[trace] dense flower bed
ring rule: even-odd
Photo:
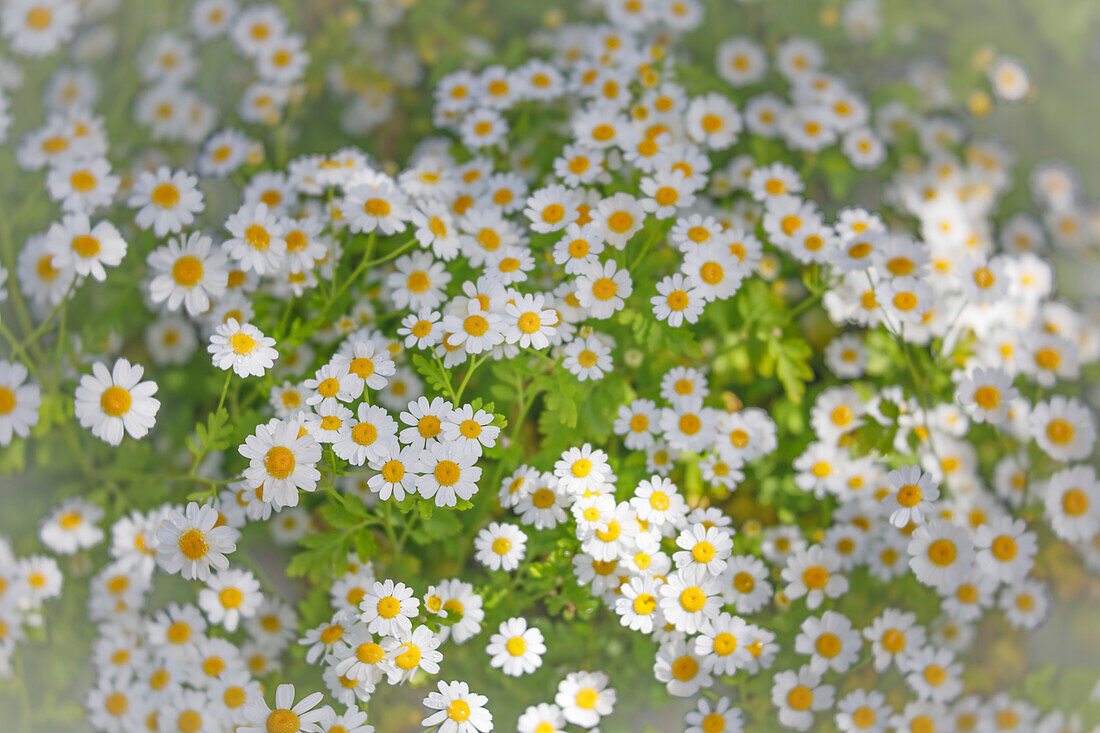
[[[14,184],[0,224],[0,463],[11,540],[0,538],[0,674],[22,731],[86,722],[100,732],[344,733],[428,728],[446,733],[651,730],[1062,731],[1094,724],[1095,643],[1080,638],[1086,664],[1025,669],[988,651],[1022,646],[1100,565],[1100,504],[1092,382],[1100,352],[1100,307],[1058,290],[1053,262],[1093,262],[1100,225],[1071,166],[1049,161],[1019,171],[1013,150],[971,131],[973,122],[1036,97],[1028,68],[1015,57],[979,48],[980,85],[958,103],[935,64],[913,65],[907,86],[861,86],[825,53],[816,16],[799,35],[770,36],[759,6],[680,0],[606,0],[560,9],[390,2],[249,3],[224,0],[120,8],[117,0],[8,0],[0,11],[0,163]],[[819,20],[854,46],[881,39],[887,19],[875,0],[827,5]],[[33,661],[43,642],[69,657]]]

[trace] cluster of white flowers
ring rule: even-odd
[[[720,693],[727,678],[763,675],[780,726],[807,731],[831,716],[840,731],[1055,730],[1067,717],[1005,695],[965,695],[964,662],[984,617],[998,612],[1011,629],[1033,631],[1048,618],[1052,596],[1036,562],[1045,535],[1072,546],[1090,569],[1100,572],[1100,485],[1095,468],[1096,418],[1077,382],[1100,360],[1100,313],[1057,298],[1048,250],[1080,256],[1096,248],[1097,224],[1069,167],[1043,163],[1029,177],[1037,215],[998,216],[1012,181],[1013,154],[998,143],[968,139],[965,126],[946,114],[921,115],[894,101],[877,107],[827,67],[820,45],[796,36],[771,47],[742,34],[722,41],[713,60],[721,88],[677,78],[678,40],[705,22],[700,0],[600,0],[607,22],[563,25],[546,34],[547,57],[442,75],[430,115],[439,133],[418,143],[403,169],[355,147],[264,163],[264,136],[218,125],[219,108],[193,90],[203,46],[224,35],[256,76],[236,99],[240,124],[279,134],[288,109],[306,97],[307,44],[275,4],[194,0],[190,30],[149,36],[138,53],[141,84],[132,117],[156,143],[188,149],[194,171],[158,155],[114,173],[94,75],[63,67],[49,86],[46,117],[13,147],[25,174],[41,173],[56,220],[17,251],[13,282],[0,266],[0,302],[13,295],[35,321],[0,365],[0,448],[75,417],[101,452],[157,436],[159,417],[195,418],[170,398],[187,381],[226,374],[218,406],[188,441],[190,468],[152,478],[195,494],[142,495],[142,509],[112,517],[87,497],[64,499],[41,522],[38,539],[54,556],[80,555],[109,539],[108,560],[88,581],[95,683],[84,699],[91,725],[102,732],[371,733],[364,706],[380,688],[444,674],[444,650],[483,635],[487,667],[511,678],[534,674],[558,643],[529,611],[494,615],[480,577],[511,578],[500,602],[553,547],[566,577],[603,604],[597,613],[657,643],[652,675],[674,697],[697,698],[684,720],[688,733],[732,733],[762,719]],[[414,518],[475,508],[466,563],[442,581],[398,576],[348,543],[323,579],[325,621],[308,629],[242,549],[258,524],[280,545],[320,546],[338,511],[357,512],[353,531],[382,532],[396,562],[406,545],[387,525],[396,509]],[[62,571],[49,555],[17,558],[0,538],[0,677],[9,676],[15,647],[61,589]],[[520,445],[538,379],[591,396],[614,387],[610,414],[580,417],[608,427],[605,443],[571,435],[567,450]],[[521,733],[597,728],[618,702],[613,672],[569,671],[551,701],[529,705],[516,724]],[[0,11],[0,32],[18,55],[48,56],[72,40],[85,9],[73,0],[9,0]],[[118,283],[146,307],[142,338],[95,347],[64,337],[67,304]],[[460,679],[427,692],[424,725],[448,733],[485,733],[495,726],[485,698]],[[812,165],[872,172],[893,158],[905,156],[874,206],[832,201]],[[275,678],[296,638],[336,707],[281,683],[269,706],[261,680]],[[371,130],[395,105],[392,89],[355,90],[330,73],[329,87],[351,98],[344,129]],[[997,96],[1013,102],[1029,95],[1029,74],[1018,60],[1001,56],[986,69]],[[849,599],[907,579],[936,612],[921,620],[900,598],[848,610]],[[820,300],[821,374],[799,359],[791,328]],[[84,478],[123,496],[124,465],[92,466],[76,430],[65,435]],[[874,0],[854,0],[841,19],[853,40],[873,37],[882,20]],[[705,344],[676,352],[666,368],[647,338],[697,332]],[[747,493],[779,512],[768,527],[718,503]],[[194,597],[152,608],[154,581],[178,575]],[[905,690],[900,706],[867,685],[891,673]],[[408,85],[420,78],[415,58],[386,61]],[[41,359],[38,338],[59,320],[56,356]],[[395,24],[404,10],[374,2],[380,28]],[[770,627],[778,612],[798,614],[789,639]],[[518,426],[503,434],[504,400],[517,399]],[[763,346],[732,367],[721,361],[748,343]],[[0,142],[10,123],[0,66]],[[746,373],[741,397],[718,373]],[[173,379],[149,379],[136,353]],[[775,378],[776,390],[756,405],[757,386]],[[527,141],[531,118],[554,122]],[[165,465],[174,468],[181,446],[167,445]]]

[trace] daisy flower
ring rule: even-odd
[[[23,56],[42,57],[52,53],[72,37],[81,15],[79,5],[69,0],[17,0],[6,4],[0,12],[0,30],[10,43],[12,50]]]
[[[303,387],[313,391],[305,403],[318,409],[330,409],[336,406],[337,402],[350,402],[361,396],[364,388],[363,378],[350,371],[350,363],[347,359],[339,360],[334,359],[317,370],[312,378],[305,380]]]
[[[598,493],[604,485],[614,480],[607,454],[603,451],[595,448],[587,443],[582,446],[567,449],[555,463],[553,471],[563,490],[569,494],[578,497],[590,492]]]
[[[355,698],[362,691],[364,699],[369,697],[378,683],[392,671],[392,659],[386,658],[385,650],[360,623],[348,629],[342,640],[334,642],[331,655],[328,659],[328,668],[339,678],[338,683],[343,690],[355,688]]]
[[[735,142],[742,127],[742,121],[734,104],[725,97],[715,92],[693,99],[687,109],[685,123],[687,133],[691,139],[713,150],[721,150],[729,147]]]
[[[151,381],[140,381],[145,369],[139,365],[133,365],[125,359],[118,359],[109,372],[104,362],[95,362],[92,367],[92,374],[82,376],[74,396],[74,409],[77,419],[83,427],[90,429],[95,436],[111,445],[120,445],[124,432],[136,439],[142,439],[155,424],[160,402],[151,396],[157,392],[157,384]]]
[[[739,669],[748,668],[752,655],[749,647],[754,639],[749,626],[743,619],[726,613],[720,613],[713,621],[710,628],[694,638],[694,650],[706,671],[718,675],[732,675]]]
[[[495,446],[501,430],[493,425],[494,415],[482,409],[475,410],[471,405],[464,405],[453,410],[442,422],[442,438],[445,443],[454,443],[465,448],[472,453],[481,454],[482,450]]]
[[[250,207],[246,205],[228,217],[224,226],[231,236],[222,246],[226,253],[238,263],[242,270],[260,275],[277,272],[283,265],[287,249],[284,223],[262,202]]]
[[[46,235],[46,248],[54,257],[55,267],[70,268],[79,276],[90,276],[101,282],[106,279],[106,267],[114,267],[120,264],[127,251],[127,245],[113,224],[107,221],[100,221],[93,226],[85,213],[76,213],[64,217],[61,222],[52,225]]]
[[[1050,608],[1051,600],[1044,584],[1036,579],[1028,579],[1014,586],[1003,587],[999,596],[998,604],[1009,624],[1015,628],[1027,631],[1036,629],[1045,621]]]
[[[575,339],[566,344],[562,361],[562,365],[580,381],[601,379],[612,367],[611,349],[594,334],[589,336]]]
[[[387,276],[386,283],[391,298],[397,308],[402,309],[407,308],[412,310],[433,309],[442,304],[444,291],[453,276],[445,268],[444,263],[436,260],[428,252],[418,252],[411,255],[404,255],[395,261],[395,271]]]
[[[105,534],[96,524],[104,517],[102,509],[79,498],[75,497],[63,502],[46,516],[39,529],[39,537],[43,544],[53,552],[57,554],[71,555],[80,550],[91,548],[103,540]]]
[[[785,671],[777,673],[773,679],[771,694],[771,702],[778,710],[779,723],[785,727],[801,731],[809,729],[814,724],[814,713],[832,708],[834,696],[834,687],[821,684],[821,675],[813,670],[808,665],[802,667],[797,671]]]
[[[453,409],[452,403],[440,397],[435,397],[430,401],[423,396],[407,404],[407,410],[400,413],[399,418],[402,424],[409,426],[401,431],[398,436],[401,443],[424,449],[438,444],[442,431],[443,420],[447,418]]]
[[[909,562],[914,574],[919,581],[941,591],[950,591],[956,588],[971,571],[974,555],[973,546],[967,530],[943,519],[935,519],[917,527],[908,546]]]
[[[630,403],[619,407],[613,429],[616,434],[622,436],[624,444],[629,450],[641,450],[653,445],[656,439],[655,435],[659,414],[653,401],[644,399],[636,399]]]
[[[575,221],[578,215],[577,206],[579,202],[575,193],[570,189],[560,184],[554,184],[534,191],[527,200],[524,214],[531,222],[531,229],[536,232],[545,233],[562,230]]]
[[[837,702],[837,711],[834,718],[837,728],[843,733],[883,733],[887,731],[893,711],[887,703],[885,697],[881,692],[856,689]]]
[[[654,315],[659,320],[667,322],[670,326],[679,327],[685,322],[695,323],[704,310],[706,302],[701,292],[680,273],[665,277],[656,284],[657,295],[651,297],[650,301]]]
[[[388,235],[404,231],[411,216],[411,210],[406,196],[389,177],[379,173],[367,172],[348,188],[340,208],[353,232],[372,232],[377,229],[381,234]]]
[[[639,482],[630,501],[640,520],[652,523],[661,529],[667,525],[674,528],[680,528],[686,523],[687,505],[676,484],[669,479],[655,475]]]
[[[416,598],[413,590],[402,583],[387,579],[383,581],[376,581],[359,602],[360,620],[367,625],[367,632],[391,637],[409,633],[413,630],[411,621],[419,612],[420,600]]]
[[[576,275],[580,274],[597,261],[604,248],[603,238],[593,223],[590,222],[582,226],[575,223],[569,224],[564,231],[564,236],[554,245],[552,256],[555,263],[563,266],[565,273],[571,275]]]
[[[576,295],[581,307],[585,309],[590,317],[601,319],[608,319],[617,311],[624,307],[625,301],[633,292],[633,285],[627,270],[618,268],[614,261],[610,260],[604,263],[594,263],[576,278]]]
[[[541,666],[541,657],[546,651],[543,635],[539,629],[529,625],[523,617],[514,617],[501,622],[497,633],[493,634],[485,652],[490,656],[490,666],[501,670],[506,675],[517,677],[533,672]]]
[[[732,707],[728,697],[722,696],[712,704],[708,699],[701,697],[696,702],[696,706],[685,714],[684,721],[686,726],[685,733],[742,733],[744,726],[742,712],[739,708]]]
[[[1080,465],[1059,471],[1051,476],[1047,483],[1044,493],[1045,512],[1055,533],[1064,540],[1071,542],[1085,542],[1095,537],[1100,529],[1100,487],[1094,467]]]
[[[368,478],[367,487],[382,500],[394,499],[400,501],[416,490],[416,483],[419,477],[415,470],[419,465],[420,450],[412,446],[401,447],[389,442],[376,456],[368,459],[367,465],[373,470],[378,472]]]
[[[198,603],[211,624],[221,624],[229,633],[236,630],[242,618],[248,618],[255,615],[263,598],[260,589],[260,583],[250,571],[238,569],[227,569],[218,572],[207,579],[205,587],[198,592]]]
[[[1009,374],[1001,369],[976,368],[961,378],[956,389],[956,400],[975,421],[996,424],[1002,423],[1007,416],[1013,401],[1018,398],[1019,392],[1012,386],[1013,380]]]
[[[659,603],[660,608],[666,620],[679,630],[687,634],[693,634],[707,629],[716,616],[721,605],[721,598],[718,594],[716,580],[702,567],[694,566],[689,568],[672,573],[660,590],[661,597]]]
[[[358,406],[357,418],[346,421],[348,429],[333,443],[333,448],[337,455],[353,465],[362,465],[367,461],[389,456],[399,449],[397,442],[397,424],[385,409],[363,403]],[[398,482],[404,475],[404,468],[397,478]],[[396,467],[390,467],[391,475]]]
[[[745,614],[754,613],[768,604],[772,597],[772,585],[769,581],[770,572],[767,565],[760,558],[749,555],[733,555],[729,560],[722,579],[722,592],[724,601],[734,605],[738,613]]]
[[[809,666],[815,670],[822,673],[831,670],[841,673],[845,672],[857,661],[862,645],[862,639],[859,631],[853,629],[851,622],[847,617],[834,611],[827,611],[819,617],[809,616],[804,620],[795,639],[794,648],[796,653],[810,657]]]
[[[404,337],[404,348],[416,348],[423,349],[430,348],[438,344],[443,335],[441,319],[442,315],[437,311],[422,307],[417,313],[409,314],[402,318],[401,325],[398,329],[398,335]]]
[[[31,429],[38,423],[41,400],[40,388],[35,384],[24,384],[29,373],[23,363],[0,360],[0,446],[5,446],[11,443],[14,435],[25,439],[29,434]]]
[[[263,376],[266,370],[271,368],[278,357],[278,352],[274,347],[275,339],[266,336],[255,326],[249,323],[239,323],[236,318],[231,317],[225,323],[218,325],[206,350],[212,355],[213,364],[218,368],[224,370],[232,369],[239,377]]]
[[[945,649],[937,649],[928,646],[910,652],[901,658],[900,665],[906,681],[920,700],[928,699],[940,703],[949,702],[961,693],[963,686],[963,682],[960,676],[963,670],[963,664],[956,661],[953,653]]]
[[[516,344],[521,348],[544,349],[551,345],[557,335],[557,325],[561,319],[554,309],[546,307],[546,297],[541,294],[523,294],[505,303],[503,333],[506,343]]]
[[[273,504],[276,509],[297,506],[299,498],[299,491],[314,491],[320,478],[320,473],[315,467],[321,456],[321,447],[315,438],[302,430],[296,420],[274,420],[267,424],[257,426],[255,433],[247,437],[237,451],[251,463],[244,473],[245,479],[262,494],[262,500]]]
[[[449,334],[448,341],[453,347],[460,347],[467,353],[473,355],[488,351],[504,342],[504,321],[499,313],[483,309],[479,300],[473,299],[467,303],[463,313],[445,315],[443,321],[443,330]]]
[[[503,570],[509,572],[518,568],[525,555],[527,535],[515,525],[494,522],[477,533],[474,539],[475,558],[490,570]]]
[[[1064,461],[1081,460],[1085,458],[1093,451],[1096,439],[1096,428],[1092,413],[1085,404],[1077,399],[1056,395],[1048,400],[1037,403],[1032,410],[1029,420],[1031,434],[1041,449],[1055,460]]]
[[[620,587],[621,594],[615,601],[615,611],[620,617],[620,622],[628,628],[648,634],[663,625],[664,619],[659,607],[658,600],[663,582],[656,578],[644,578],[634,577]]]
[[[974,546],[977,551],[976,562],[979,569],[991,575],[1001,582],[1009,585],[1013,585],[1023,580],[1032,569],[1038,545],[1035,533],[1026,531],[1027,526],[1023,519],[1015,519],[1006,516],[994,519],[979,526],[974,535]]]
[[[324,697],[322,693],[316,692],[305,697],[295,704],[295,688],[293,684],[279,684],[275,693],[275,707],[269,707],[262,697],[247,704],[244,710],[244,725],[238,727],[239,733],[319,733],[322,724],[328,721],[333,715],[332,709],[327,706],[315,709]]]
[[[216,526],[219,516],[217,510],[209,505],[201,506],[194,502],[189,502],[184,511],[173,510],[164,519],[156,534],[157,563],[163,571],[171,574],[178,573],[185,579],[208,580],[212,568],[219,571],[227,569],[229,565],[226,555],[236,550],[236,542],[240,535],[237,530],[225,525]]]
[[[424,449],[419,458],[416,471],[420,474],[416,481],[416,489],[421,496],[434,502],[439,507],[455,507],[458,500],[469,501],[478,491],[477,483],[482,475],[482,469],[476,465],[477,455],[469,453],[467,449],[457,444],[436,443]]]
[[[339,353],[332,358],[334,363],[347,363],[347,369],[363,381],[366,388],[377,390],[385,388],[390,379],[397,371],[392,357],[385,349],[369,339],[360,339],[352,337],[341,348]]]
[[[686,254],[681,265],[681,272],[686,276],[686,281],[704,301],[722,300],[732,297],[738,290],[745,274],[737,257],[729,252],[729,247],[719,242],[712,242],[695,247]]]
[[[919,524],[933,511],[934,503],[941,495],[931,475],[923,472],[917,466],[908,466],[888,473],[887,479],[893,491],[882,500],[884,510],[889,512],[890,523],[899,528],[907,526],[911,522]]]
[[[299,640],[299,644],[307,647],[306,658],[307,663],[314,664],[323,657],[333,652],[335,645],[346,637],[353,625],[355,618],[352,612],[346,609],[337,610],[330,621],[306,631],[305,636]]]
[[[517,733],[562,733],[566,724],[561,708],[554,704],[548,703],[541,703],[537,705],[529,706],[519,718],[517,722]]]
[[[128,201],[129,206],[138,210],[135,216],[135,222],[140,229],[152,229],[159,239],[171,233],[180,233],[184,227],[192,224],[196,214],[204,210],[203,194],[197,188],[198,178],[182,169],[173,172],[166,166],[161,166],[154,172],[142,171],[133,187],[133,191]]]
[[[781,572],[781,578],[787,582],[784,592],[791,601],[805,596],[807,608],[813,610],[820,606],[825,598],[836,598],[842,595],[848,590],[849,584],[847,578],[837,572],[840,566],[840,560],[836,553],[831,550],[815,545],[805,549],[800,549],[787,559],[787,564]]]
[[[665,684],[668,693],[675,697],[691,697],[704,688],[708,688],[713,685],[713,679],[709,673],[699,662],[688,642],[679,637],[661,645],[658,649],[653,670],[656,680]]]
[[[110,205],[119,185],[119,177],[110,174],[110,163],[103,157],[64,161],[49,170],[46,180],[46,186],[52,199],[60,202],[61,208],[67,212],[80,212],[91,213],[97,209]]]
[[[717,576],[722,574],[732,550],[733,540],[730,532],[714,527],[706,527],[701,524],[696,524],[682,531],[676,539],[676,545],[681,549],[672,555],[677,568],[699,567],[704,568],[709,575]]]
[[[423,705],[434,712],[423,720],[423,727],[436,729],[441,733],[486,733],[493,729],[492,714],[484,707],[488,700],[484,695],[471,693],[466,682],[449,682],[439,681],[437,685],[437,691],[430,692],[424,699]]]
[[[559,683],[554,701],[561,710],[567,722],[588,729],[596,727],[602,718],[611,714],[617,701],[616,689],[609,687],[609,678],[604,672],[571,672]]]
[[[209,310],[212,301],[225,293],[228,271],[226,258],[220,250],[212,250],[212,239],[199,233],[191,233],[185,237],[171,238],[167,244],[152,251],[147,258],[149,269],[155,274],[149,286],[150,297],[154,303],[165,303],[168,310],[173,311],[184,305],[189,315],[194,316],[203,314]]]
[[[400,684],[409,680],[420,670],[433,675],[439,673],[439,662],[443,660],[443,655],[437,649],[443,639],[426,626],[420,624],[410,633],[402,633],[395,636],[389,636],[383,639],[382,646],[391,664],[389,675],[389,684]]]

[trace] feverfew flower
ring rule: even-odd
[[[319,733],[321,724],[333,716],[333,710],[327,706],[315,709],[325,696],[320,692],[311,693],[295,704],[295,688],[293,684],[280,684],[275,691],[275,707],[269,707],[262,697],[247,704],[244,711],[245,724],[237,728],[240,733]]]
[[[188,314],[194,316],[204,314],[209,310],[212,298],[218,298],[225,292],[228,270],[226,256],[219,250],[212,250],[212,239],[199,233],[190,233],[187,237],[171,238],[167,244],[152,251],[147,258],[148,266],[155,274],[150,284],[150,297],[154,303],[164,303],[170,312],[178,310],[181,304],[185,306]]]
[[[426,728],[435,728],[441,733],[486,733],[493,730],[492,714],[484,707],[488,700],[484,695],[471,693],[466,682],[449,682],[439,681],[437,685],[437,691],[431,692],[424,698],[423,705],[434,712],[424,719],[423,724]]]
[[[215,526],[219,516],[216,509],[209,505],[201,506],[191,501],[183,511],[173,510],[166,516],[156,534],[157,563],[164,572],[181,574],[184,579],[208,580],[212,568],[224,571],[229,565],[226,555],[236,550],[236,542],[240,535],[237,530],[225,525]]]
[[[5,446],[11,443],[13,435],[26,438],[39,419],[39,408],[41,404],[41,393],[38,385],[24,382],[29,374],[23,363],[0,360],[0,446]]]
[[[901,528],[912,522],[918,524],[933,510],[934,502],[939,498],[940,493],[931,475],[923,472],[917,466],[907,466],[889,473],[887,479],[893,490],[883,501],[884,510],[890,512],[889,519],[894,526]]]
[[[814,609],[821,605],[825,598],[837,598],[845,593],[849,586],[847,578],[839,574],[840,560],[836,553],[817,544],[806,549],[800,549],[787,559],[787,566],[781,571],[781,577],[788,582],[784,592],[791,601],[805,596],[807,609]]]
[[[315,467],[321,456],[321,447],[317,440],[303,430],[295,419],[275,420],[265,425],[257,426],[255,434],[249,436],[237,451],[251,463],[244,473],[245,478],[259,493],[262,501],[269,502],[277,508],[298,506],[299,491],[314,491],[321,476]]]
[[[256,327],[248,323],[240,323],[234,318],[230,318],[225,322],[217,327],[207,348],[216,367],[225,370],[232,369],[239,377],[256,376],[263,376],[266,370],[273,366],[278,353],[274,347],[275,339],[266,336]]]
[[[236,630],[242,618],[248,618],[255,615],[263,598],[258,581],[250,571],[238,569],[229,569],[220,571],[207,579],[207,587],[198,592],[198,603],[211,624],[221,624],[229,633]]]
[[[363,597],[359,604],[360,616],[361,621],[366,624],[368,633],[389,636],[411,633],[412,629],[411,619],[415,618],[419,611],[420,602],[413,590],[402,583],[387,579],[380,582],[376,581]]]
[[[64,217],[61,222],[51,226],[46,235],[46,248],[54,257],[55,267],[70,268],[79,276],[90,276],[99,282],[106,279],[106,267],[114,267],[120,264],[127,251],[127,245],[114,225],[107,221],[100,221],[93,226],[85,213],[78,213]]]
[[[611,714],[617,700],[617,691],[610,687],[608,676],[602,672],[571,672],[559,683],[554,701],[568,722],[586,729],[597,727],[601,718]]]
[[[76,416],[82,426],[91,430],[96,437],[112,445],[120,445],[124,432],[136,439],[142,439],[154,425],[161,402],[151,396],[157,392],[157,384],[151,381],[140,381],[145,368],[120,358],[109,372],[104,362],[93,363],[92,374],[82,376],[74,396],[74,408]]]
[[[39,538],[45,546],[55,553],[69,555],[81,550],[91,548],[103,540],[104,532],[96,525],[103,517],[104,512],[100,507],[75,497],[62,503],[47,515],[39,529]]]
[[[152,228],[156,236],[162,238],[171,233],[178,233],[193,222],[196,214],[204,209],[203,195],[197,188],[198,178],[182,169],[173,172],[166,166],[162,166],[154,172],[142,172],[135,183],[127,205],[138,210],[134,221],[140,229]]]
[[[834,687],[821,684],[821,675],[807,665],[796,671],[785,671],[777,673],[774,678],[771,693],[772,704],[778,709],[778,721],[785,727],[801,731],[809,729],[814,721],[814,713],[832,708],[834,696]]]
[[[477,560],[491,570],[511,571],[516,569],[525,556],[527,535],[515,525],[494,522],[477,534],[474,540],[475,556]]]
[[[494,668],[499,668],[506,675],[517,677],[534,672],[542,663],[541,657],[546,651],[543,635],[539,629],[529,625],[523,617],[515,617],[503,621],[498,628],[498,632],[492,635],[486,650],[490,658],[490,665]]]

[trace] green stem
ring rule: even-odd
[[[489,356],[489,352],[485,352],[483,355],[473,360],[464,377],[454,397],[456,407],[462,396],[471,377],[475,371]]]
[[[209,451],[212,441],[213,436],[208,435],[194,457],[188,476],[203,481],[207,481],[196,476],[196,472],[201,462]],[[231,378],[233,374],[232,370],[227,370],[226,377],[222,387],[218,403],[213,413],[215,416],[220,412],[224,404]]]

